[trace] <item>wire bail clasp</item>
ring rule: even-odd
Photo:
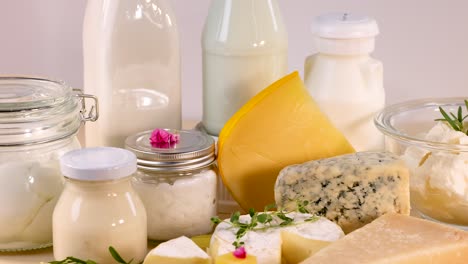
[[[81,114],[81,120],[85,122],[89,121],[94,122],[98,120],[99,116],[99,104],[98,99],[95,95],[84,94],[82,90],[80,89],[76,89],[76,88],[72,91],[76,92],[76,96],[80,99],[81,103],[80,116]],[[86,99],[89,99],[93,101],[91,107],[88,112],[86,105]]]

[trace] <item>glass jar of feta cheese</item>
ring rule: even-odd
[[[126,141],[126,148],[134,152],[138,159],[138,170],[134,176],[132,182],[146,208],[148,217],[148,239],[153,240],[167,240],[181,236],[192,236],[209,233],[212,229],[210,218],[217,214],[217,202],[216,198],[217,182],[217,169],[215,165],[215,147],[214,140],[206,134],[198,131],[182,131],[166,130],[181,135],[178,143],[157,146],[153,146],[150,141],[151,131],[144,132],[128,137]]]
[[[131,152],[123,149],[107,147],[100,147],[72,151],[64,155],[60,160],[61,171],[66,179],[65,187],[58,201],[53,214],[53,232],[54,256],[57,261],[72,256],[82,259],[91,259],[99,263],[116,263],[108,250],[110,246],[114,247],[124,259],[132,259],[137,263],[143,260],[147,252],[147,220],[145,208],[131,184],[131,176],[136,170],[136,156]]]
[[[0,81],[0,229],[0,251],[14,251],[35,249],[50,246],[52,242],[52,215],[54,207],[63,187],[63,182],[59,167],[59,157],[68,151],[80,148],[76,135],[81,125],[86,121],[95,121],[97,117],[97,99],[92,96],[84,95],[61,82],[38,78],[15,76],[1,76]],[[89,98],[95,101],[90,111],[86,111],[85,98]]]

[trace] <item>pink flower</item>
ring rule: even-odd
[[[241,259],[245,259],[247,256],[247,255],[246,251],[244,247],[240,247],[236,249],[233,253],[233,255],[237,258]]]
[[[155,129],[151,134],[150,138],[150,142],[153,147],[165,147],[167,148],[171,146],[176,143],[178,143],[180,139],[180,135],[176,133],[174,134],[170,133],[163,129]]]

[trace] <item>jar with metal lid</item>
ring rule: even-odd
[[[146,208],[148,219],[148,239],[153,240],[166,240],[182,236],[192,236],[209,233],[212,229],[211,218],[217,214],[217,207],[216,193],[217,185],[217,169],[215,165],[215,147],[214,140],[206,134],[196,131],[178,131],[166,130],[180,134],[179,141],[174,144],[169,144],[162,146],[153,146],[150,141],[151,131],[143,132],[126,138],[126,148],[134,152],[137,157],[138,169],[133,178],[133,185],[139,194]]]
[[[0,251],[12,251],[36,249],[52,245],[52,212],[63,187],[63,180],[59,168],[59,157],[71,150],[81,148],[76,136],[81,125],[86,121],[94,121],[98,118],[97,105],[97,99],[92,96],[81,94],[79,90],[74,90],[62,82],[30,77],[0,77],[0,229]],[[91,98],[94,102],[90,110],[86,111],[85,98]]]
[[[115,263],[114,259],[109,252],[109,246],[114,247],[124,259],[132,259],[137,263],[143,260],[147,252],[147,220],[145,208],[131,184],[131,177],[137,168],[135,155],[131,152],[123,149],[107,147],[99,147],[71,151],[63,156],[60,161],[61,171],[66,179],[65,187],[55,208],[53,215],[53,229],[54,259],[59,260],[72,256],[82,259],[91,259],[99,263]]]

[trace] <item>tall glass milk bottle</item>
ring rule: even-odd
[[[208,16],[205,23],[202,40],[203,52],[203,125],[210,135],[217,135],[231,116],[252,97],[272,83],[287,74],[287,51],[288,43],[286,30],[277,0],[212,0]]]
[[[374,115],[385,106],[385,92],[383,86],[383,67],[381,62],[371,57],[370,53],[374,51],[375,37],[380,33],[376,21],[370,18],[346,13],[334,13],[320,16],[316,19],[313,28],[318,53],[307,58],[305,65],[305,83],[310,93],[321,108],[335,125],[347,138],[357,151],[376,150],[383,150],[383,136],[375,127],[373,121]]]
[[[91,92],[99,97],[99,121],[85,129],[86,146],[106,146],[123,147],[126,137],[140,131],[148,130],[156,127],[180,129],[181,125],[181,104],[179,36],[174,14],[167,0],[89,0],[87,6],[84,22],[83,37],[84,59],[84,86],[86,93]]]

